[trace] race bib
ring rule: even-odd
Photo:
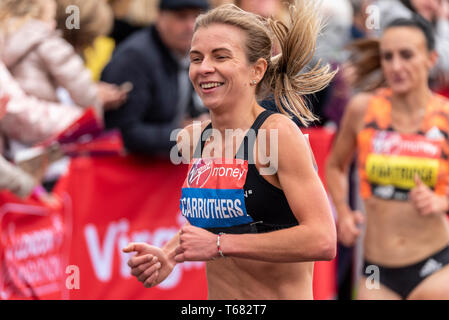
[[[217,159],[203,159],[193,159],[190,164],[187,177],[183,185],[180,203],[181,212],[191,225],[206,229],[211,228],[218,228],[229,227],[251,223],[255,221],[247,214],[244,197],[244,187],[248,170],[248,165],[247,161],[236,159],[231,160]]]
[[[437,140],[431,140],[424,136],[420,135],[403,135],[395,132],[379,131],[375,135],[372,141],[372,153],[367,156],[365,167],[366,172],[373,194],[381,198],[388,199],[404,200],[408,199],[408,193],[415,185],[414,179],[416,174],[429,188],[434,188],[437,182],[441,153],[441,141]]]

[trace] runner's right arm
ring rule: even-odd
[[[357,224],[363,223],[363,215],[359,212],[353,213],[348,203],[348,195],[349,191],[348,180],[349,168],[357,148],[357,135],[361,127],[366,108],[369,102],[370,95],[363,93],[357,95],[351,100],[346,108],[339,131],[336,138],[326,165],[326,179],[328,190],[331,196],[338,215],[337,222],[337,233],[339,241],[346,246],[353,246],[360,233]]]

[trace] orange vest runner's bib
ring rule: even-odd
[[[449,100],[435,93],[426,107],[425,115],[420,128],[418,132],[411,134],[405,134],[395,131],[391,124],[391,104],[389,98],[391,94],[389,90],[383,88],[370,101],[364,120],[364,127],[359,133],[357,138],[358,150],[358,166],[361,183],[361,194],[364,199],[374,196],[382,199],[406,201],[410,190],[415,187],[414,177],[417,173],[423,182],[435,192],[440,195],[448,195],[449,175],[449,164],[448,160],[449,150]]]

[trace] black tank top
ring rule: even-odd
[[[204,228],[214,233],[221,232],[235,234],[267,232],[287,228],[298,225],[298,222],[292,211],[282,190],[272,185],[261,176],[257,169],[253,158],[254,142],[260,128],[267,118],[275,112],[264,111],[256,119],[253,125],[244,138],[232,164],[219,163],[211,159],[202,159],[202,152],[206,141],[211,134],[212,124],[204,129],[190,165],[188,174],[182,190],[181,203],[180,207],[183,214],[192,225]],[[250,132],[256,133],[252,140],[249,136]]]

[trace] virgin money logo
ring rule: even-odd
[[[189,187],[192,188],[200,188],[206,183],[210,176],[212,171],[212,161],[210,161],[202,159],[197,159],[193,164],[188,174],[187,181]]]
[[[373,140],[373,150],[375,153],[382,154],[389,154],[394,153],[394,152],[401,143],[401,137],[397,134],[389,132],[383,131],[379,131],[376,135]]]

